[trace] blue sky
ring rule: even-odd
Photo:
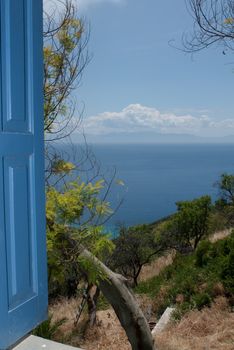
[[[199,136],[216,136],[234,135],[233,101],[234,79],[232,60],[232,54],[222,55],[222,48],[213,48],[197,54],[192,57],[169,45],[170,40],[176,46],[181,46],[181,38],[182,34],[192,29],[193,22],[187,11],[184,0],[73,0],[80,7],[80,13],[85,16],[91,27],[91,35],[89,43],[89,50],[93,57],[84,74],[82,83],[76,93],[79,103],[85,103],[84,120],[84,129],[87,134],[103,136],[101,135],[128,133],[146,137],[147,133],[164,134],[191,134]]]

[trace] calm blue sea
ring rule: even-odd
[[[126,225],[133,225],[143,223],[149,223],[173,213],[176,209],[175,202],[183,200],[190,200],[205,194],[210,194],[214,200],[217,194],[217,189],[214,184],[223,172],[234,173],[234,144],[213,145],[209,144],[184,145],[172,144],[147,144],[143,145],[129,144],[123,144],[119,145],[115,144],[101,145],[100,144],[91,146],[97,158],[102,163],[102,169],[107,172],[115,166],[117,173],[116,178],[123,180],[125,184],[124,188],[116,186],[113,187],[109,200],[113,205],[117,204],[119,195],[124,197],[123,204],[107,225],[111,227],[118,223],[123,223]]]

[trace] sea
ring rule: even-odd
[[[109,221],[105,223],[106,227],[112,230],[119,225],[129,226],[146,223],[151,223],[168,216],[176,211],[176,202],[193,199],[203,195],[210,195],[214,202],[218,195],[217,181],[223,173],[234,173],[234,144],[92,144],[91,148],[100,166],[101,171],[109,181],[115,172],[115,178],[108,194],[107,199],[113,208],[119,207]]]

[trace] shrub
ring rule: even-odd
[[[196,258],[195,263],[198,267],[202,267],[206,265],[208,262],[211,256],[210,256],[211,254],[212,246],[211,242],[207,241],[202,241],[198,246],[197,251],[196,249],[195,260]]]
[[[52,315],[50,315],[46,321],[45,321],[33,330],[32,334],[36,336],[51,340],[59,329],[61,325],[65,323],[66,319],[67,318],[62,318],[62,319],[55,322],[52,322]]]
[[[223,280],[224,285],[225,287],[228,292],[233,294],[234,292],[234,251],[231,251],[227,258],[224,261],[223,266],[221,272],[221,277]]]
[[[200,310],[204,307],[206,306],[210,307],[212,300],[209,294],[207,293],[203,293],[199,294],[196,294],[193,298],[194,304],[195,302],[195,307],[199,310]]]

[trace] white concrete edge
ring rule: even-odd
[[[30,335],[30,336],[23,340],[15,347],[11,350],[82,350],[82,349],[66,345],[49,340],[44,339],[36,336]]]
[[[167,307],[167,309],[166,309],[161,317],[152,331],[152,336],[154,337],[159,333],[164,330],[168,323],[169,323],[172,314],[175,309],[176,308],[171,307]]]

